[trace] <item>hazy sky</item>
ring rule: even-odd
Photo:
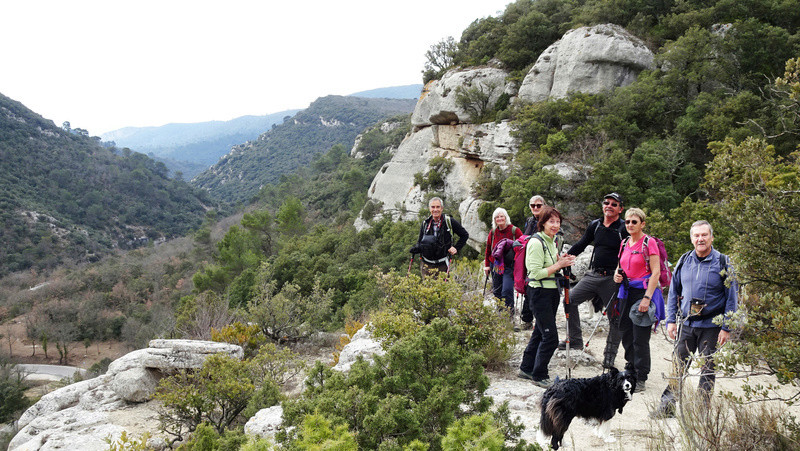
[[[69,120],[73,128],[86,128],[93,136],[125,126],[151,126],[174,122],[194,122],[231,119],[243,115],[261,115],[305,106],[318,97],[331,94],[345,95],[375,88],[420,83],[425,52],[435,43],[452,34],[457,40],[465,27],[477,18],[498,15],[511,0],[425,0],[253,1],[219,0],[215,2],[162,0],[42,1],[0,1],[0,92],[59,124]]]

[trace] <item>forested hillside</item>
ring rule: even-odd
[[[28,269],[51,269],[65,262],[95,260],[114,248],[128,249],[140,246],[157,239],[177,237],[200,225],[205,213],[205,193],[193,189],[186,182],[169,178],[166,167],[139,153],[100,146],[98,137],[90,137],[82,130],[65,130],[44,119],[18,102],[0,95],[0,261],[0,274]]]
[[[244,144],[236,147],[218,163],[191,181],[195,186],[208,190],[212,195],[225,202],[238,203],[250,201],[262,186],[278,181],[281,175],[288,174],[312,161],[314,157],[338,143],[350,148],[357,134],[380,119],[412,111],[416,101],[401,99],[372,99],[336,96],[328,96],[316,100],[306,109],[260,136],[255,142]]]

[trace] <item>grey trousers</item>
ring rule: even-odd
[[[716,350],[718,336],[721,329],[720,327],[702,328],[695,328],[683,325],[676,345],[674,358],[678,360],[679,372],[678,377],[682,377],[683,373],[691,362],[691,354],[696,351],[702,356],[707,357],[712,355]],[[715,372],[713,358],[707,358],[701,369],[701,374],[699,382],[699,392],[706,402],[709,400],[715,384]],[[661,408],[672,408],[675,403],[675,394],[671,385],[668,385],[661,396]]]
[[[579,350],[583,346],[583,342],[580,318],[578,311],[578,306],[585,301],[599,297],[602,301],[602,303],[605,307],[611,297],[616,295],[618,285],[613,280],[613,275],[603,276],[590,269],[583,277],[577,285],[570,290],[570,297],[568,327],[571,346]]]

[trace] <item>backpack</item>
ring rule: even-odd
[[[424,222],[423,224],[422,237],[418,244],[418,248],[423,257],[432,260],[438,259],[444,250],[446,255],[446,249],[450,247],[447,243],[442,243],[442,232],[437,236],[426,234],[424,228]],[[453,229],[452,228],[451,217],[448,215],[443,215],[445,220],[446,230],[450,233],[452,242]]]
[[[517,293],[525,294],[526,287],[531,280],[527,277],[527,268],[525,262],[527,246],[531,238],[535,238],[541,242],[544,249],[545,247],[545,242],[538,235],[534,234],[535,235],[523,235],[513,242],[514,258],[514,287]],[[556,243],[556,248],[560,250],[559,245],[563,245],[560,235],[556,235],[555,241]]]
[[[668,255],[663,241],[658,238],[645,234],[642,246],[642,252],[648,273],[651,272],[649,264],[649,243],[651,239],[655,240],[659,252],[660,270],[659,285],[662,289],[670,286],[673,275],[669,268]],[[627,240],[622,240],[618,257],[620,261]]]

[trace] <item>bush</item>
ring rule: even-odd
[[[302,424],[307,415],[319,414],[335,425],[345,424],[353,431],[358,431],[356,438],[361,449],[375,449],[386,446],[401,447],[419,439],[434,450],[441,449],[440,442],[448,426],[459,418],[487,411],[492,400],[483,396],[489,382],[482,369],[483,359],[462,342],[463,333],[458,326],[451,325],[445,319],[436,319],[420,328],[418,333],[403,338],[390,348],[386,356],[376,356],[374,365],[359,359],[347,374],[336,372],[320,362],[312,369],[306,382],[306,390],[298,399],[284,403],[284,423],[287,431]],[[286,443],[294,438],[288,432],[283,438]]]
[[[461,342],[470,349],[483,355],[487,365],[495,366],[504,364],[510,357],[515,341],[507,316],[499,312],[497,306],[485,306],[479,290],[475,289],[465,293],[464,286],[458,282],[465,280],[474,282],[479,279],[474,273],[466,277],[456,272],[466,272],[467,268],[453,270],[451,278],[446,280],[429,277],[422,279],[415,275],[402,276],[394,272],[382,275],[379,282],[387,294],[385,308],[373,315],[370,327],[374,336],[390,344],[415,333],[439,317],[459,329]]]
[[[265,345],[253,359],[241,361],[235,358],[219,354],[210,356],[204,363],[202,368],[196,371],[183,370],[160,381],[156,397],[163,405],[160,416],[162,430],[176,437],[176,441],[184,439],[188,433],[194,432],[201,423],[205,423],[221,434],[225,431],[242,425],[249,415],[254,415],[258,410],[277,404],[280,400],[280,387],[304,368],[297,355],[286,349],[279,349],[274,345]]]
[[[331,310],[332,302],[332,290],[323,291],[318,280],[315,284],[311,293],[307,295],[302,294],[298,285],[287,283],[278,291],[276,282],[272,277],[272,272],[269,264],[263,263],[256,276],[256,294],[248,307],[251,320],[260,327],[265,336],[279,342],[295,341],[308,336],[322,327]]]
[[[27,388],[24,383],[24,376],[15,366],[7,362],[3,359],[0,359],[0,423],[5,423],[16,419],[21,412],[30,405],[24,393]]]

